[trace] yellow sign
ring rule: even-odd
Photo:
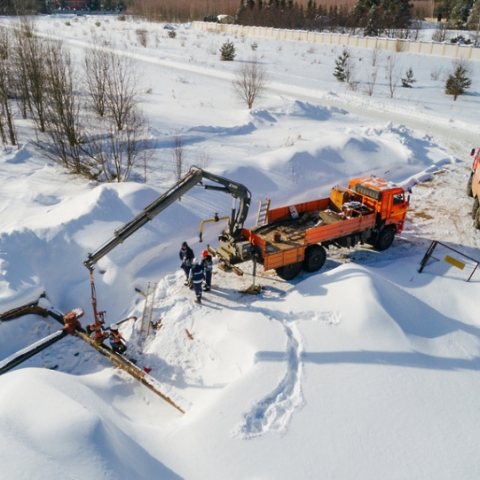
[[[456,259],[451,257],[448,255],[446,255],[444,259],[447,263],[449,263],[454,266],[462,270],[464,269],[465,265],[465,264],[461,262]]]

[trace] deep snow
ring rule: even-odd
[[[451,59],[398,54],[397,67],[412,67],[418,81],[412,89],[397,88],[391,100],[384,74],[386,56],[380,57],[378,83],[372,96],[366,96],[362,84],[353,92],[332,77],[334,61],[343,48],[263,39],[233,38],[239,54],[233,63],[219,61],[218,48],[228,37],[191,30],[189,25],[178,25],[176,39],[170,39],[162,26],[97,17],[52,17],[38,18],[37,29],[66,39],[80,63],[84,47],[94,32],[125,54],[136,56],[144,81],[143,102],[157,146],[146,183],[95,185],[70,175],[38,154],[27,138],[33,134],[28,123],[19,123],[21,148],[1,150],[0,312],[30,301],[45,291],[52,304],[65,311],[81,306],[86,312],[83,323],[91,321],[89,277],[82,261],[173,182],[172,137],[181,135],[186,161],[245,184],[254,194],[248,225],[254,225],[257,201],[270,196],[273,207],[326,195],[332,186],[356,175],[374,174],[413,188],[409,225],[388,251],[379,253],[365,247],[332,251],[319,274],[302,274],[290,284],[261,269],[257,282],[265,287],[257,298],[240,293],[253,282],[249,263],[242,278],[214,268],[213,289],[198,307],[184,285],[177,254],[181,241],[187,240],[198,255],[208,242],[213,244],[222,226],[206,225],[203,245],[197,241],[200,221],[229,213],[231,200],[220,193],[194,189],[101,260],[95,274],[99,307],[106,310],[109,324],[132,315],[142,316],[145,298],[134,290],[158,283],[153,319],[163,325],[142,345],[138,343],[138,322],[125,322],[120,329],[129,341],[130,352],[160,383],[191,405],[183,416],[76,338],[68,337],[0,378],[0,462],[3,478],[288,479],[477,478],[480,473],[479,448],[478,380],[480,333],[476,311],[480,274],[465,282],[472,266],[461,272],[443,262],[433,262],[420,275],[417,268],[432,238],[442,241],[480,261],[479,238],[469,216],[471,201],[464,193],[470,165],[468,154],[477,139],[479,99],[478,64],[473,64],[472,89],[455,102],[443,93],[445,74],[451,67]],[[0,324],[0,360],[60,329],[56,322],[31,315]],[[255,54],[269,72],[270,86],[251,112],[234,97],[231,82],[236,68]],[[371,51],[353,51],[359,81],[371,71]],[[148,49],[139,45],[134,31],[140,27],[149,31]]]

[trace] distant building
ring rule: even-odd
[[[218,15],[217,18],[219,23],[226,24],[235,24],[235,18],[229,15]]]

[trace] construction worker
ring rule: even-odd
[[[109,338],[111,347],[114,352],[121,354],[123,354],[127,349],[124,338],[121,334],[118,329],[118,325],[112,324],[110,327],[110,333]]]
[[[75,331],[77,328],[81,328],[81,324],[79,320],[83,315],[84,313],[82,309],[75,309],[63,316],[63,320],[65,325],[64,328],[67,332],[67,333],[71,335],[75,335]]]
[[[195,302],[199,304],[201,303],[202,291],[202,286],[204,275],[204,271],[203,267],[195,257],[192,262],[193,264],[192,269],[191,267],[189,278],[192,284],[195,291],[196,298]]]
[[[206,291],[210,291],[211,287],[211,283],[213,266],[213,262],[212,257],[206,249],[202,253],[202,262],[201,264],[204,270],[204,273],[205,283],[202,290]]]
[[[192,249],[188,245],[186,241],[182,243],[182,245],[179,254],[182,263],[180,267],[184,270],[186,278],[185,285],[189,285],[189,277],[190,271],[192,267],[192,261],[194,258],[194,253]]]

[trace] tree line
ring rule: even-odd
[[[70,52],[61,41],[46,39],[36,35],[34,21],[24,16],[14,23],[14,29],[0,28],[0,141],[5,145],[18,145],[18,136],[15,120],[16,115],[32,122],[35,133],[35,146],[48,158],[62,165],[70,172],[101,181],[125,181],[138,173],[139,167],[145,172],[149,154],[149,141],[148,122],[139,106],[140,86],[140,73],[132,58],[115,53],[97,38],[93,38],[91,47],[87,49],[81,69],[75,65]]]
[[[366,36],[382,36],[402,38],[407,38],[413,22],[413,3],[409,0],[357,0],[354,5],[348,3],[324,5],[313,0],[309,0],[306,6],[293,0],[241,0],[237,15],[237,23],[248,26],[256,26],[291,29],[343,31],[353,34],[361,32]],[[431,1],[432,8],[430,13],[439,21],[447,21],[446,27],[457,29],[466,29],[478,31],[480,22],[480,0],[442,0],[435,2]]]
[[[267,27],[295,29],[320,30],[328,29],[333,30],[347,30],[353,34],[362,29],[366,35],[373,36],[384,34],[390,36],[399,31],[407,29],[411,21],[413,5],[407,0],[358,0],[354,6],[337,4],[326,6],[310,0],[305,8],[292,0],[242,0],[238,13],[238,22],[243,25],[253,25]]]

